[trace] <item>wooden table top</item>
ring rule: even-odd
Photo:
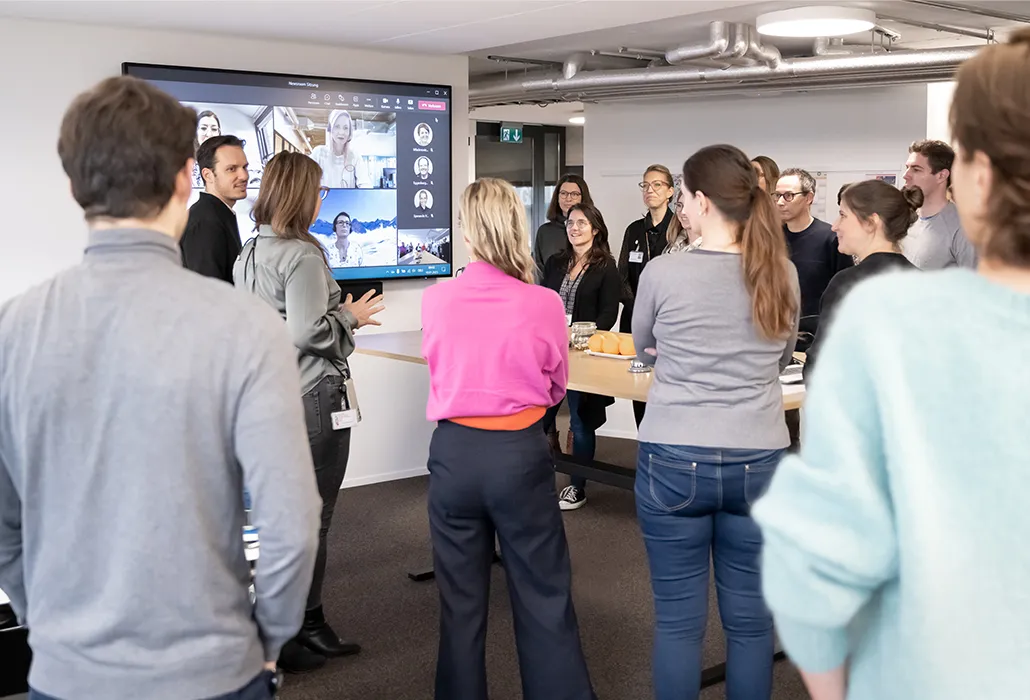
[[[653,373],[634,374],[627,371],[630,364],[630,359],[621,360],[592,356],[570,349],[569,366],[570,373],[568,389],[629,400],[646,401]],[[421,353],[422,331],[409,331],[366,335],[360,334],[356,337],[356,353],[423,365],[427,364]],[[782,385],[785,411],[801,408],[805,394],[805,387],[801,384]]]

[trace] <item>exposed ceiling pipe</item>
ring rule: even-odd
[[[580,52],[573,54],[567,58],[563,65],[563,77],[567,80],[576,76],[584,67],[589,56],[587,53]]]
[[[756,88],[768,90],[789,89],[800,80],[824,80],[828,85],[841,84],[844,78],[858,76],[868,77],[878,84],[918,82],[949,79],[959,64],[975,55],[978,47],[863,55],[833,56],[788,61],[776,60],[771,51],[763,51],[771,65],[732,67],[720,70],[677,67],[596,71],[584,71],[569,79],[551,74],[532,74],[516,79],[470,85],[470,105],[474,107],[521,102],[553,102],[569,100],[592,100],[626,88],[641,99],[666,89],[683,93],[703,87],[708,88],[752,82]]]
[[[839,37],[819,37],[814,40],[812,52],[814,56],[820,57],[829,56],[851,55],[853,52],[843,46],[843,39]]]
[[[901,24],[946,33],[971,37],[991,42],[995,40],[994,30],[973,29],[962,27],[919,21],[890,15],[878,14],[878,19],[895,22]]]
[[[963,4],[933,0],[904,0],[906,3],[963,13],[1020,23],[1030,23],[1030,16],[1017,14],[1004,11],[986,8],[969,4]]]
[[[544,67],[561,67],[563,64],[559,61],[545,60],[541,59],[523,58],[494,55],[488,55],[487,59],[494,62],[503,63],[519,64],[532,65]]]
[[[709,40],[707,44],[699,45],[687,45],[667,51],[664,56],[667,63],[673,65],[696,59],[713,58],[718,58],[726,55],[730,47],[729,24],[723,21],[716,21],[709,24]]]
[[[749,34],[748,46],[745,56],[752,59],[759,61],[772,69],[779,69],[783,62],[780,51],[774,46],[762,44],[757,30],[748,26]]]

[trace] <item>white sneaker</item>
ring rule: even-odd
[[[561,492],[559,498],[559,508],[564,511],[578,509],[582,507],[586,504],[586,497],[584,492],[580,489],[574,486],[567,486]]]

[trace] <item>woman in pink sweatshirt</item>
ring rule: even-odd
[[[552,459],[541,421],[547,408],[558,403],[565,394],[568,375],[568,340],[564,307],[556,292],[533,284],[535,267],[530,255],[524,207],[511,184],[487,177],[470,185],[463,194],[458,221],[471,260],[461,277],[426,289],[422,303],[423,353],[431,371],[427,419],[438,422],[429,453],[430,484],[428,502],[435,569],[441,604],[440,639],[435,691],[436,700],[487,700],[485,644],[491,566],[496,538],[499,542],[512,603],[524,698],[528,700],[593,700],[593,694],[581,645],[571,594],[571,569],[566,538],[557,500]]]

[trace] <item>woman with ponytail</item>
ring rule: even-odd
[[[843,270],[832,278],[821,298],[819,315],[820,323],[816,337],[808,350],[805,368],[806,379],[812,375],[819,351],[828,334],[831,322],[842,301],[853,287],[866,278],[893,271],[919,269],[902,254],[900,244],[918,218],[918,211],[923,202],[923,193],[918,187],[910,186],[900,190],[880,180],[869,180],[844,186],[839,196],[839,215],[832,229],[837,235],[839,252],[855,257],[859,265]]]
[[[653,669],[656,700],[697,699],[701,682],[701,653],[708,609],[709,561],[714,562],[721,616],[727,640],[727,699],[732,700],[768,700],[771,693],[774,638],[772,619],[761,598],[758,559],[762,540],[749,507],[764,492],[789,442],[778,376],[792,357],[801,301],[796,270],[789,260],[779,218],[771,198],[762,191],[748,158],[736,147],[721,145],[698,150],[684,165],[681,203],[701,244],[696,250],[657,258],[643,271],[633,317],[633,334],[640,360],[656,365],[641,429],[635,492],[638,516],[649,559],[656,612]]]

